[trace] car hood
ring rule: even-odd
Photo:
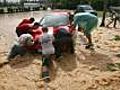
[[[57,31],[61,29],[64,29],[68,31],[69,33],[69,27],[67,26],[60,26],[56,27],[48,27],[48,33],[51,34],[56,34]],[[42,27],[41,28],[42,30]]]

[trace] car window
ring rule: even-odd
[[[93,10],[93,8],[89,6],[83,7],[85,10]]]
[[[49,16],[45,16],[40,22],[40,25],[49,27],[52,26],[56,26],[67,25],[69,22],[69,17],[66,15],[47,15]]]

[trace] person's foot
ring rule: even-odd
[[[107,28],[110,28],[108,27],[110,26],[106,25]]]
[[[47,82],[51,81],[50,80],[49,72],[47,70],[46,72],[42,72],[42,79]]]
[[[61,55],[57,56],[56,55],[56,60],[59,61],[61,61],[63,58],[63,56]]]
[[[93,44],[89,44],[85,46],[85,49],[88,49],[93,48],[94,45]]]
[[[42,66],[42,79],[47,82],[51,81],[50,80],[50,78],[49,71],[47,66]]]

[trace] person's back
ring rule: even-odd
[[[34,18],[29,18],[31,19],[23,19],[22,22],[19,23],[18,27],[24,24],[30,24],[34,22],[35,21]]]
[[[40,39],[41,44],[42,48],[42,54],[46,54],[44,55],[49,54],[54,54],[54,48],[53,43],[54,39],[53,35],[48,34],[48,33],[43,31],[43,34]]]
[[[34,18],[29,18],[31,19],[23,19],[23,20],[16,28],[16,33],[19,38],[21,36],[19,35],[26,34],[31,27],[31,25],[34,21]]]
[[[77,17],[78,15],[78,18],[74,18],[74,22],[75,26],[77,25],[83,29],[84,29],[84,33],[86,34],[90,34],[94,27],[96,27],[98,22],[98,18],[94,15],[89,13],[79,13],[74,16]]]

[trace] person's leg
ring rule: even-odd
[[[75,51],[74,46],[74,42],[71,36],[70,41],[70,51],[73,55]]]
[[[61,46],[60,40],[61,39],[57,38],[56,37],[54,45],[55,49],[55,53],[57,59],[58,58],[61,56],[62,50],[61,52],[61,48],[60,44]]]
[[[63,37],[62,43],[64,44],[61,44],[65,46],[65,51],[67,51],[71,53],[72,54],[74,54],[74,44],[73,40],[71,36],[65,36],[67,37]]]
[[[42,78],[46,81],[50,81],[49,70],[50,61],[49,56],[43,55],[42,58]]]
[[[84,33],[88,41],[88,46],[87,44],[86,49],[89,48],[91,48],[93,45],[92,39],[92,35],[91,34],[95,27],[96,29],[98,21],[98,20],[95,16],[94,18],[91,18],[86,24],[86,30],[85,28]]]
[[[8,56],[8,60],[12,60],[11,59],[15,58],[15,56],[20,55],[22,56],[25,55],[26,51],[24,48],[18,45],[14,45],[11,49],[11,50]]]
[[[92,41],[91,34],[87,35],[86,34],[87,41],[88,39],[88,44],[92,44]]]
[[[93,48],[92,38],[91,34],[87,35],[86,36],[86,37],[88,41],[88,44],[84,47],[87,49]]]
[[[7,58],[9,60],[14,59],[12,58],[16,58],[14,57],[18,55],[18,53],[16,51],[17,45],[14,45],[11,49],[11,50]]]

